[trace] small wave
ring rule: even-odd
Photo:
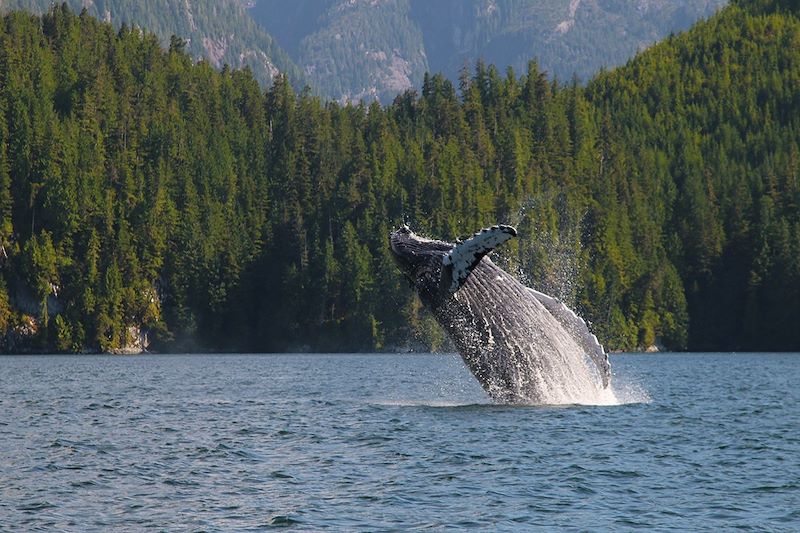
[[[497,405],[489,402],[482,403],[480,402],[466,402],[460,401],[438,400],[433,401],[427,400],[378,400],[369,402],[373,405],[399,407],[421,407],[444,408],[465,407],[488,406],[494,406]]]
[[[486,397],[486,401],[439,399],[441,400],[409,399],[397,399],[375,400],[370,401],[371,405],[398,407],[460,408],[509,406],[514,407],[559,407],[582,406],[614,406],[632,404],[644,404],[652,402],[650,396],[641,384],[626,378],[616,377],[609,388],[592,391],[573,400],[560,403],[515,401],[506,403],[500,402],[493,402]]]
[[[180,486],[195,487],[200,486],[200,483],[196,481],[187,479],[167,478],[169,479],[164,480],[163,484],[170,486]]]
[[[296,525],[301,523],[299,520],[295,519],[288,515],[273,515],[268,519],[267,524],[266,522],[267,527],[288,527]]]
[[[755,487],[750,491],[758,493],[764,492],[769,493],[781,493],[786,492],[793,491],[797,490],[800,485],[793,483],[786,483],[788,484],[774,485],[763,485]]]
[[[478,410],[488,410],[505,409],[566,407],[577,405],[575,404],[555,404],[553,405],[537,403],[506,403],[491,401],[487,398],[485,402],[430,401],[395,400],[379,401],[371,402],[371,405],[397,407],[409,407],[429,409]]]
[[[18,510],[25,512],[34,512],[57,507],[55,505],[47,501],[35,501],[23,504],[17,507]]]
[[[70,482],[70,486],[74,488],[79,488],[96,487],[101,485],[97,481],[93,480],[82,480],[78,481],[74,481]]]

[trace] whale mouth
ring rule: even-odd
[[[415,249],[413,242],[413,233],[406,225],[390,234],[390,248],[394,259],[401,271],[408,276],[410,273],[421,260],[420,256]]]
[[[426,238],[414,233],[406,224],[390,234],[390,244],[393,251],[399,254],[410,254],[419,255],[429,253],[443,253],[452,249],[454,245],[444,241]]]
[[[393,253],[393,255],[397,256],[402,254],[402,248],[400,242],[402,238],[402,229],[400,229],[390,233],[389,238],[390,244],[390,248]]]
[[[391,233],[390,234],[390,248],[395,255],[404,255],[404,243],[409,240],[409,236],[413,234],[408,226],[404,226],[399,229]]]
[[[451,243],[424,238],[414,233],[408,226],[405,225],[390,234],[390,248],[395,259],[404,270],[411,270],[430,260],[435,256],[442,256],[454,247]]]
[[[410,265],[416,264],[423,260],[425,254],[430,251],[426,245],[428,241],[415,234],[408,226],[405,225],[390,234],[390,247],[395,257]]]

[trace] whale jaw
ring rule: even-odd
[[[427,305],[435,306],[442,294],[440,288],[442,276],[442,258],[453,248],[452,244],[446,242],[428,239],[415,234],[406,225],[390,234],[390,247],[393,256],[402,274]]]

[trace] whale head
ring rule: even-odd
[[[458,291],[484,256],[500,244],[517,235],[516,229],[506,225],[496,225],[482,230],[463,241],[452,243],[424,238],[413,233],[406,225],[390,234],[390,246],[394,257],[405,277],[417,291],[424,302],[434,306],[448,296]]]
[[[416,234],[407,226],[403,226],[390,234],[390,247],[394,258],[401,272],[406,279],[426,303],[433,303],[441,294],[441,284],[443,269],[443,259],[454,248],[454,244],[436,240],[427,239]]]

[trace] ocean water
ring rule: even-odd
[[[800,354],[623,354],[611,356],[617,405],[555,406],[493,406],[456,355],[319,355],[10,356],[0,358],[0,531],[261,531],[283,526],[300,531],[476,530],[481,531],[630,531],[800,531]]]

